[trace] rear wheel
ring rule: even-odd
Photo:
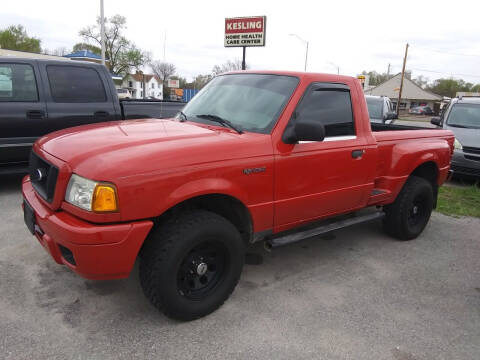
[[[407,181],[395,201],[395,202],[384,207],[386,215],[384,222],[384,228],[387,233],[400,240],[410,240],[419,236],[429,221],[433,207],[433,191],[431,183],[424,179],[416,176],[411,176]]]
[[[171,221],[155,230],[150,236],[142,252],[140,267],[140,278],[143,291],[152,304],[171,318],[182,320],[192,320],[207,315],[220,307],[233,291],[239,279],[243,266],[245,254],[244,243],[237,229],[226,219],[214,213],[201,210],[196,210],[181,214],[176,220]]]

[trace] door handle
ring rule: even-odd
[[[107,118],[109,115],[109,113],[105,111],[98,111],[94,113],[94,117],[97,118]]]
[[[26,117],[30,119],[43,119],[45,114],[44,111],[40,110],[30,110],[26,111]]]
[[[352,158],[361,158],[364,153],[364,150],[362,149],[356,149],[358,150],[353,150],[351,154],[352,156]]]

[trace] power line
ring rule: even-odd
[[[451,52],[442,50],[427,48],[420,46],[414,45],[414,47],[420,49],[433,52],[446,54],[458,56],[475,57],[480,57],[480,55],[474,54],[464,54]]]
[[[409,70],[421,71],[435,73],[447,75],[456,76],[460,76],[475,77],[480,78],[480,75],[466,74],[454,74],[449,72],[445,72],[434,70],[430,70],[415,68],[409,68]]]

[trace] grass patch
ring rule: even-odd
[[[436,210],[441,213],[448,215],[456,215],[467,216],[480,217],[480,188],[476,186],[468,186],[464,187],[450,186],[446,185],[439,188],[439,192],[437,208]]]

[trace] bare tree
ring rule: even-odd
[[[117,15],[105,20],[105,53],[108,60],[107,65],[111,72],[119,74],[127,74],[131,68],[137,69],[149,61],[149,55],[138,48],[130,41],[125,38],[122,33],[126,26],[126,18],[120,15]],[[91,40],[96,44],[101,45],[100,24],[100,18],[98,18],[96,24],[80,30],[79,35],[83,37],[84,41],[88,44]]]
[[[234,59],[236,60],[229,60],[226,62],[220,65],[215,65],[212,70],[212,75],[215,76],[226,72],[233,71],[242,70],[242,60],[238,59]],[[246,69],[249,69],[250,67],[247,63],[246,65]]]
[[[149,64],[154,74],[156,75],[164,82],[176,73],[176,68],[174,64],[157,60],[153,61]]]

